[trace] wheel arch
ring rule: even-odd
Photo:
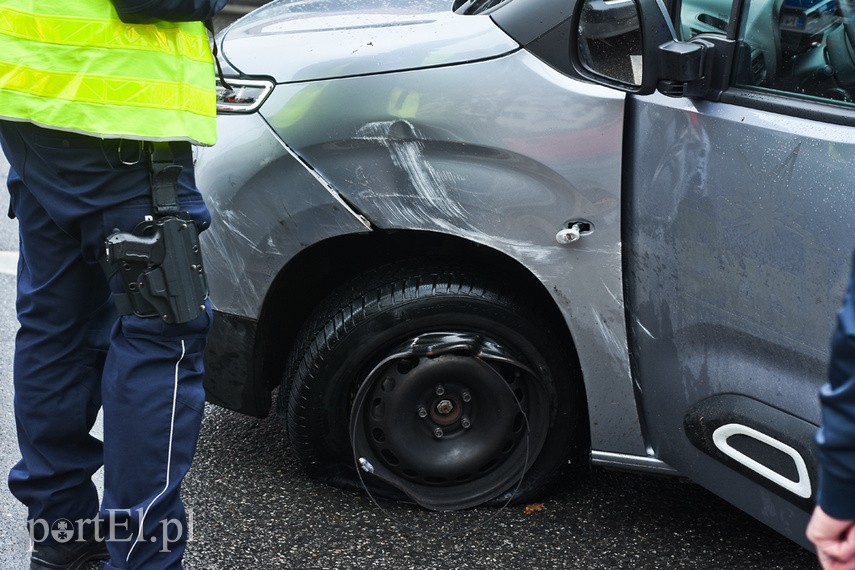
[[[534,303],[551,322],[553,329],[566,340],[567,358],[581,379],[582,373],[571,332],[555,300],[545,286],[526,266],[505,253],[461,237],[436,232],[408,231],[376,231],[369,234],[351,234],[334,237],[312,245],[295,256],[277,273],[265,297],[258,323],[255,351],[256,371],[252,380],[265,386],[268,393],[280,384],[286,364],[283,354],[290,350],[300,329],[313,310],[332,290],[373,266],[416,257],[498,271],[508,276],[508,281],[526,292]]]

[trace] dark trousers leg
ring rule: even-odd
[[[44,537],[45,530],[61,519],[72,521],[97,518],[99,506],[97,494],[90,477],[102,464],[102,443],[89,434],[101,404],[100,378],[114,317],[105,280],[80,260],[80,247],[56,226],[30,191],[14,173],[10,176],[11,205],[16,209],[22,234],[19,253],[17,309],[20,326],[16,339],[14,362],[14,402],[18,439],[23,458],[10,470],[9,485],[11,492],[28,507],[30,521],[43,521],[45,526],[33,527],[34,537]]]

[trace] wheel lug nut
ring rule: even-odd
[[[464,402],[468,402],[471,401],[471,395],[469,392],[465,392],[462,394],[462,398]]]
[[[454,407],[453,403],[447,399],[442,399],[436,406],[436,410],[439,414],[443,415],[447,415],[453,411]]]
[[[435,391],[436,395],[441,396],[445,393],[445,389],[443,385],[437,385],[435,389]]]
[[[461,421],[461,424],[464,429],[468,429],[471,427],[471,423],[469,419],[467,417],[463,417]]]
[[[417,411],[419,418],[423,418],[427,417],[428,413],[425,407],[421,406],[420,406]]]
[[[435,428],[433,432],[434,436],[438,439],[443,437],[444,433],[442,429],[437,427],[438,428]]]

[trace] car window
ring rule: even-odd
[[[845,103],[855,106],[855,22],[853,15],[854,0],[746,0],[738,36],[738,47],[735,56],[733,84],[739,87],[769,93],[782,94],[815,101]],[[687,40],[701,33],[726,33],[732,5],[730,0],[685,0],[681,7],[679,28],[683,39]]]
[[[749,5],[740,27],[740,47],[737,54],[735,84],[739,86],[780,93],[790,94],[809,99],[852,103],[855,96],[855,25],[852,12],[852,0],[752,0]]]
[[[679,28],[682,40],[688,40],[697,35],[704,33],[713,33],[726,34],[733,0],[685,0],[681,3]]]

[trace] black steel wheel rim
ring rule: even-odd
[[[498,341],[482,335],[465,332],[425,334],[408,340],[386,354],[364,380],[353,401],[350,424],[354,455],[360,468],[399,489],[420,505],[437,510],[451,510],[475,506],[517,486],[546,439],[549,422],[549,391],[545,382],[514,353]]]

